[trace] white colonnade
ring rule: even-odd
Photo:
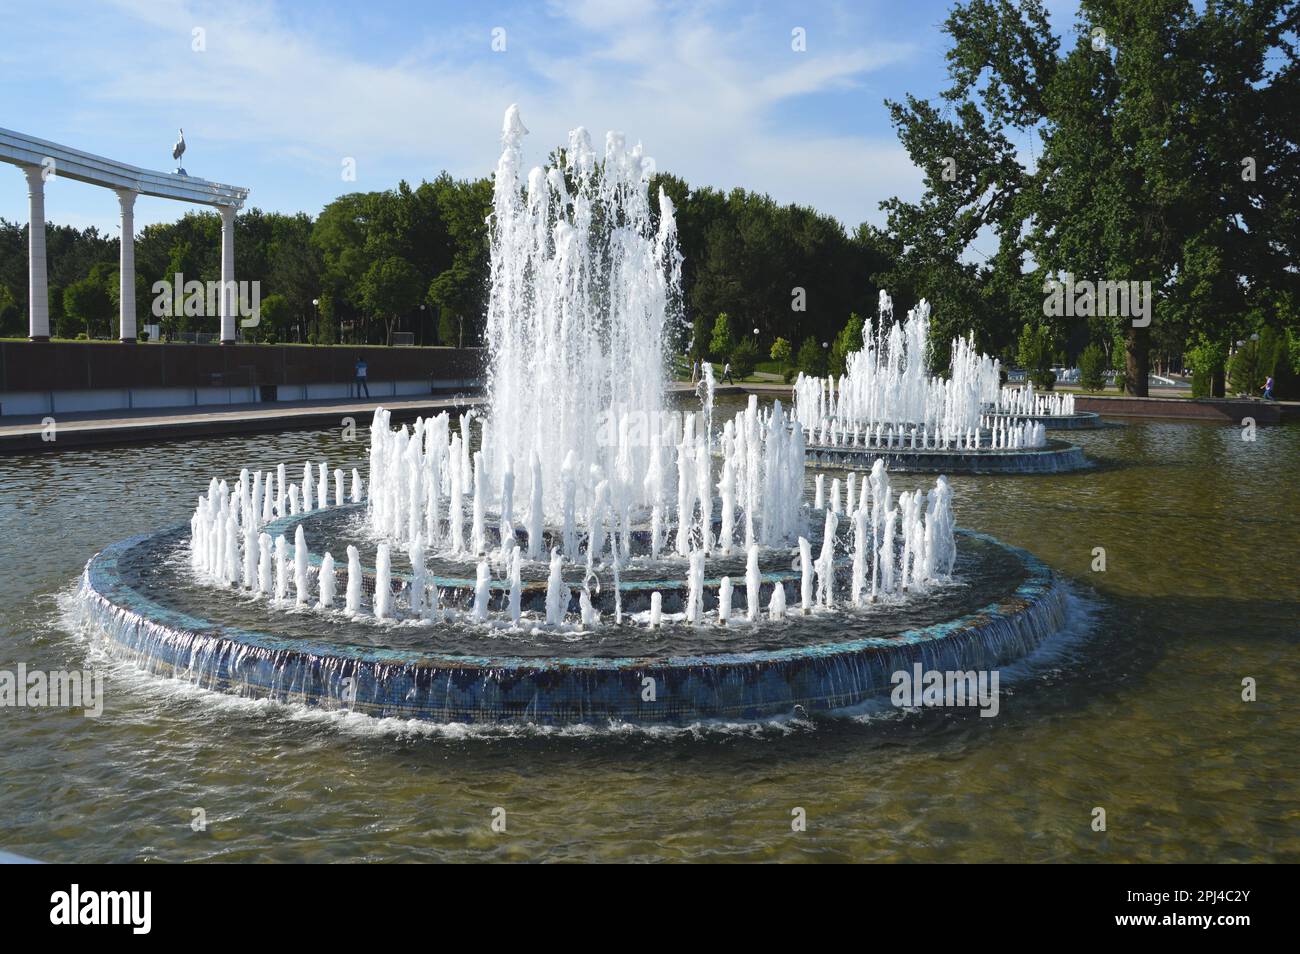
[[[220,343],[235,344],[237,332],[234,286],[235,218],[250,190],[226,185],[187,175],[146,170],[0,127],[0,161],[19,166],[27,179],[29,210],[29,337],[34,341],[46,341],[50,338],[48,277],[47,272],[45,187],[50,180],[64,178],[113,189],[119,199],[121,231],[119,309],[119,340],[133,344],[137,338],[134,238],[134,206],[137,195],[146,195],[211,206],[220,212],[222,223],[221,252]]]

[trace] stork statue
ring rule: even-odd
[[[186,143],[184,138],[183,129],[178,129],[179,137],[174,146],[172,154],[178,165],[174,173],[181,175],[187,175],[186,171],[180,164],[181,159],[186,149]]]

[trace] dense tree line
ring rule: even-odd
[[[683,282],[690,354],[726,362],[748,341],[766,358],[775,340],[827,342],[835,338],[852,313],[873,314],[880,280],[894,263],[894,250],[886,237],[866,224],[850,235],[837,219],[805,206],[779,205],[768,196],[736,188],[727,194],[711,188],[692,189],[677,176],[661,175],[651,185],[655,193],[660,185],[676,207],[680,242],[684,253]]]
[[[492,196],[491,179],[463,181],[444,175],[413,188],[403,181],[392,191],[346,194],[327,205],[315,219],[249,210],[236,218],[236,277],[262,281],[262,325],[248,336],[265,341],[386,343],[394,330],[412,331],[420,344],[476,345],[480,340],[488,280],[488,218]],[[835,339],[850,313],[873,307],[877,278],[893,262],[885,238],[865,226],[850,236],[836,219],[806,207],[778,205],[767,196],[741,190],[692,189],[679,177],[659,174],[651,184],[652,196],[662,186],[676,206],[683,262],[684,324],[680,349],[725,360],[731,355],[710,350],[713,326],[721,312],[737,316],[734,346],[755,336],[766,355],[773,340]],[[49,226],[51,324],[57,337],[112,337],[116,334],[118,242],[95,231]],[[195,212],[171,223],[146,226],[136,239],[137,303],[140,323],[152,322],[153,284],[181,273],[186,280],[215,281],[220,277],[220,220],[216,214]],[[0,220],[0,329],[5,335],[22,336],[26,327],[26,226]],[[214,321],[179,316],[162,320],[164,334],[215,329]]]
[[[249,210],[236,217],[236,278],[261,281],[261,325],[244,331],[252,341],[328,343],[344,342],[387,343],[395,329],[413,332],[418,344],[476,344],[486,299],[487,245],[486,219],[492,201],[490,180],[463,181],[444,175],[413,188],[403,181],[393,191],[347,194],[328,204],[317,218]],[[119,293],[118,240],[88,229],[49,225],[47,229],[51,326],[56,337],[115,338]],[[159,281],[217,281],[220,277],[220,217],[213,212],[190,212],[175,222],[145,226],[135,240],[138,324],[161,323],[163,336],[217,331],[214,318],[180,315],[156,317],[154,285]],[[22,336],[27,328],[27,226],[0,220],[0,335]]]
[[[262,281],[262,324],[247,336],[261,341],[386,343],[394,330],[412,331],[419,344],[475,345],[480,341],[488,280],[488,218],[492,195],[491,179],[456,180],[446,175],[413,188],[403,181],[392,191],[346,194],[327,205],[315,219],[249,210],[236,218],[236,277]],[[886,238],[865,225],[849,236],[837,219],[802,206],[779,206],[770,197],[742,190],[692,189],[679,177],[658,174],[650,187],[655,197],[661,185],[676,206],[681,245],[687,252],[683,266],[684,320],[680,349],[726,361],[736,345],[767,354],[775,340],[835,340],[849,314],[873,307],[877,279],[893,262]],[[48,226],[51,326],[58,337],[112,338],[117,333],[118,241],[90,228],[80,231],[64,226]],[[154,283],[177,275],[207,283],[220,278],[220,219],[215,213],[194,212],[175,222],[146,226],[136,238],[137,305],[139,324],[153,322]],[[0,220],[0,334],[20,337],[26,329],[26,226]],[[214,321],[178,315],[161,319],[164,335],[216,329]],[[718,314],[736,315],[735,328],[722,351],[711,347]]]

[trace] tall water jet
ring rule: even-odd
[[[769,602],[769,619],[775,622],[784,620],[786,613],[786,601],[784,584],[778,580],[774,586],[772,594]]]
[[[373,600],[373,608],[375,617],[379,619],[386,619],[391,617],[392,602],[391,581],[391,557],[389,543],[381,542],[377,547],[376,553],[375,578]]]
[[[826,514],[822,550],[816,565],[818,584],[817,594],[819,603],[828,609],[834,606],[834,586],[835,566],[834,562],[835,540],[838,524],[838,518],[835,512],[827,510]]]
[[[314,509],[313,502],[313,486],[312,469],[310,463],[306,463],[304,466],[302,488],[302,512],[309,512]]]
[[[863,606],[866,583],[866,567],[871,557],[867,542],[867,512],[859,507],[852,515],[854,547],[851,574],[851,603],[855,606]]]
[[[693,550],[689,557],[688,581],[686,605],[686,618],[689,623],[696,625],[702,623],[703,611],[703,596],[705,565],[705,553],[701,550]]]
[[[288,591],[288,545],[284,535],[279,535],[275,541],[275,599],[282,600],[286,598]]]
[[[422,536],[417,535],[410,545],[408,551],[408,556],[411,566],[412,579],[410,584],[409,601],[409,609],[416,617],[423,615],[425,594],[427,583],[426,578],[427,570],[425,558],[425,550]]]
[[[513,463],[514,459],[512,454],[505,452],[505,469],[502,474],[501,483],[499,515],[500,516],[499,533],[503,552],[508,552],[507,539],[513,544],[514,537],[513,520],[513,501],[515,485],[515,479]]]
[[[486,622],[488,617],[488,606],[490,579],[490,568],[487,561],[480,561],[477,566],[472,618],[477,622]]]
[[[508,611],[512,624],[518,626],[521,616],[522,585],[521,566],[521,552],[519,548],[515,548],[512,553],[510,569],[510,585]]]
[[[546,621],[548,625],[558,626],[563,623],[571,595],[569,588],[563,578],[563,570],[564,558],[559,549],[554,548],[551,555],[546,595]]]
[[[306,605],[309,598],[308,573],[308,562],[309,556],[303,528],[300,524],[295,530],[294,561],[294,579],[296,603],[300,605]]]
[[[534,449],[530,456],[531,485],[529,510],[526,520],[528,536],[528,559],[539,559],[543,551],[544,539],[544,502],[543,481],[540,458]]]
[[[326,609],[331,608],[334,600],[336,582],[335,563],[331,554],[327,551],[323,556],[318,578],[319,606]]]
[[[811,555],[811,542],[806,538],[800,537],[798,542],[800,569],[800,592],[801,610],[805,615],[811,611],[814,590],[813,577],[814,572]]]
[[[484,460],[482,450],[474,453],[475,465],[474,469],[472,510],[471,553],[476,556],[483,554],[486,550],[486,476],[484,468]]]
[[[270,596],[273,592],[274,580],[273,574],[272,539],[268,533],[261,533],[258,538],[259,548],[258,589],[261,594]]]
[[[722,576],[719,587],[718,620],[719,624],[726,625],[731,617],[733,586],[730,576]]]
[[[525,174],[522,143],[527,132],[515,105],[504,116],[501,153],[496,170],[491,231],[490,286],[485,336],[488,355],[488,404],[494,431],[494,471],[502,471],[505,453],[540,458],[548,514],[557,518],[564,504],[559,478],[567,455],[576,454],[577,472],[586,475],[594,464],[607,474],[616,473],[619,419],[629,416],[656,427],[663,412],[666,343],[679,315],[681,265],[673,204],[661,189],[653,204],[647,187],[655,166],[638,145],[629,148],[621,133],[609,133],[599,156],[584,128],[571,131],[562,168],[535,168]],[[649,461],[648,446],[630,447],[622,464],[634,493],[640,498]],[[578,491],[585,496],[590,490],[584,481]]]
[[[747,615],[748,621],[755,622],[759,620],[761,609],[760,591],[761,587],[761,579],[759,567],[759,550],[756,545],[750,547],[747,556],[746,582]]]
[[[360,612],[362,592],[362,572],[360,562],[359,552],[356,546],[350,544],[346,549],[348,561],[346,599],[346,609],[349,614],[355,615]]]

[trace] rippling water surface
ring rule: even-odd
[[[1300,669],[1297,657],[1300,599],[1296,474],[1300,467],[1300,428],[1261,429],[1252,444],[1231,427],[1143,420],[1110,430],[1069,433],[1101,466],[1075,475],[953,478],[958,522],[1031,550],[1072,582],[1071,629],[1003,677],[1000,715],[986,720],[972,710],[901,713],[886,706],[827,721],[644,730],[627,727],[542,731],[434,727],[226,698],[145,677],[104,658],[66,622],[69,593],[85,561],[105,542],[185,521],[209,475],[310,459],[363,467],[364,444],[342,442],[337,431],[237,437],[154,446],[0,457],[0,669],[108,667],[107,701],[101,719],[61,710],[0,709],[0,848],[51,861],[208,860],[778,860],[1159,861],[1300,860]],[[1258,702],[1240,699],[1245,677],[1258,681]],[[807,810],[807,831],[790,831],[794,807]],[[1107,809],[1107,832],[1091,830],[1093,808]],[[491,831],[492,810],[506,809],[506,833]],[[1095,547],[1105,548],[1106,572],[1092,572]],[[197,808],[207,813],[206,831],[190,828]],[[899,474],[895,485],[908,490],[924,479]]]

